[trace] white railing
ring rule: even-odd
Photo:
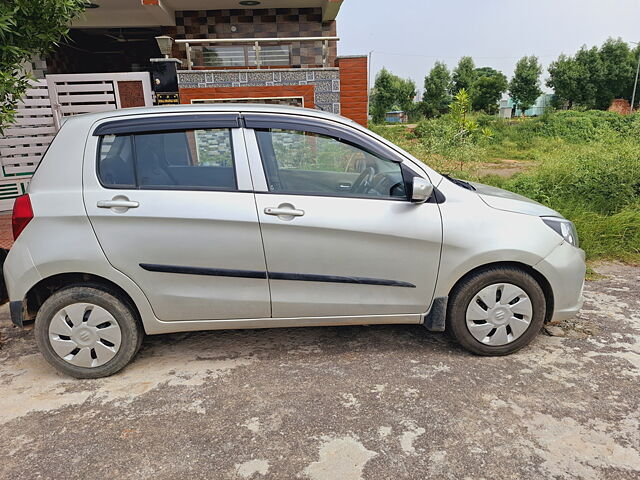
[[[261,44],[270,43],[274,43],[279,45],[297,42],[322,42],[322,61],[324,67],[328,67],[329,51],[329,41],[339,41],[340,37],[281,37],[279,38],[236,38],[214,39],[179,39],[175,40],[176,43],[185,45],[187,61],[187,67],[190,71],[193,67],[192,56],[192,44],[207,44],[211,45],[220,44],[253,44],[253,54],[251,60],[255,63],[255,67],[259,69],[263,64],[263,57]],[[269,58],[276,58],[277,53],[270,52]],[[244,60],[245,66],[250,66],[248,61]]]

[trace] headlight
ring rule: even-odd
[[[541,217],[544,223],[555,231],[564,238],[564,240],[576,247],[580,246],[577,233],[576,229],[574,225],[571,221],[564,219],[556,217]]]

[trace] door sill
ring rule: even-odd
[[[223,320],[170,321],[162,321],[155,318],[151,320],[143,320],[146,333],[150,335],[157,334],[194,331],[234,329],[284,328],[295,327],[306,327],[360,325],[389,324],[420,324],[423,320],[423,314],[401,314],[397,315],[340,316],[324,317],[276,318],[241,319]]]

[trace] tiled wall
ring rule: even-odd
[[[317,68],[313,69],[288,69],[266,70],[194,71],[179,71],[178,76],[179,88],[243,87],[274,87],[294,85],[310,85],[314,87],[314,100],[315,108],[333,113],[340,114],[340,73],[338,68]]]
[[[325,37],[336,36],[336,21],[322,22],[322,9],[314,8],[243,9],[231,10],[182,11],[176,11],[176,27],[163,27],[163,33],[178,39],[207,38],[262,38],[285,37]],[[317,66],[322,65],[322,42],[293,42],[291,46],[291,67]],[[329,49],[329,64],[333,66],[337,53],[336,41],[331,41]],[[174,45],[174,57],[182,59],[186,58],[184,45]],[[231,31],[233,26],[237,31]]]

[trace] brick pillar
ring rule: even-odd
[[[340,74],[340,93],[341,115],[349,118],[366,127],[368,123],[368,60],[367,56],[350,56],[348,57],[340,57],[336,60],[336,64],[339,68]]]

